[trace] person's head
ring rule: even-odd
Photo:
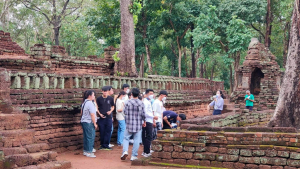
[[[246,93],[248,95],[250,95],[251,94],[249,90],[247,90]]]
[[[118,94],[117,99],[121,99],[122,101],[122,98],[127,94],[123,91],[122,91]]]
[[[112,86],[106,86],[108,89],[108,95],[113,95],[114,93]]]
[[[109,88],[107,86],[103,86],[105,87],[101,87],[103,88],[101,89],[104,97],[107,97],[108,96],[110,92],[109,93]]]
[[[153,93],[154,95],[154,90],[152,89],[146,89],[144,97],[146,98],[153,99],[154,98]]]
[[[132,92],[131,91],[126,95],[128,95],[128,99],[132,99]]]
[[[138,97],[140,94],[140,90],[137,88],[132,88],[131,92],[132,94],[133,99],[134,98],[138,98]]]
[[[180,122],[182,120],[186,120],[186,115],[184,114],[179,114],[177,117],[177,122]]]
[[[218,90],[216,93],[216,94],[218,97],[222,97],[224,100],[224,96],[221,90]]]
[[[138,95],[138,99],[142,101],[143,100],[143,96],[142,95]]]
[[[129,87],[131,87],[127,84],[123,84],[122,86],[122,90],[128,94],[130,91]]]
[[[157,98],[161,101],[165,101],[167,96],[168,96],[168,94],[166,90],[161,90],[159,93],[159,98]]]
[[[92,90],[87,90],[86,92],[85,90],[84,97],[84,101],[86,99],[90,100],[94,100],[95,98],[95,92]]]

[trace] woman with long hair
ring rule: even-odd
[[[124,134],[126,127],[125,119],[125,115],[123,111],[125,105],[124,102],[123,97],[125,97],[126,93],[127,92],[121,91],[117,97],[116,102],[116,118],[118,121],[118,131],[117,142],[118,146],[121,146],[123,144]]]

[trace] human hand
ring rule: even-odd
[[[94,126],[96,130],[98,126],[98,125],[95,123]]]
[[[111,113],[111,111],[109,111],[108,110],[107,115],[110,115]]]
[[[146,122],[144,122],[142,126],[142,127],[146,127]]]
[[[156,123],[154,121],[153,126],[154,127],[156,127]]]
[[[154,120],[158,120],[158,116],[154,116],[153,120],[154,118]]]
[[[105,116],[101,114],[99,114],[101,118],[105,118]]]

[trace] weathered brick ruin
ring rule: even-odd
[[[193,79],[157,76],[150,76],[147,78],[133,78],[112,76],[114,63],[111,57],[117,49],[111,48],[105,49],[105,59],[95,58],[94,56],[86,57],[75,57],[67,55],[62,47],[39,44],[32,47],[30,55],[26,55],[20,47],[14,43],[12,43],[8,33],[0,32],[0,134],[0,167],[11,168],[20,167],[37,168],[36,165],[41,168],[69,168],[71,163],[63,161],[56,161],[57,152],[63,152],[69,150],[82,149],[82,131],[80,123],[80,112],[79,107],[81,103],[83,92],[87,89],[94,89],[98,97],[101,93],[100,88],[105,85],[112,85],[115,89],[115,93],[118,93],[123,83],[127,83],[132,87],[138,87],[143,90],[147,88],[152,88],[157,92],[162,89],[166,89],[170,93],[167,103],[167,107],[178,112],[187,114],[187,118],[201,117],[210,113],[206,111],[207,104],[211,101],[210,98],[216,90],[223,89],[223,82],[218,82],[197,78]],[[96,145],[96,149],[99,145],[99,136],[97,131]],[[115,140],[116,134],[115,132],[111,141]],[[235,109],[231,107],[232,111]]]
[[[300,167],[300,141],[299,143],[300,134],[293,128],[276,127],[272,128],[262,126],[269,121],[273,114],[273,111],[266,111],[262,112],[250,113],[245,112],[241,113],[230,113],[217,116],[213,116],[187,120],[181,125],[181,130],[169,130],[159,131],[158,135],[158,139],[152,142],[155,151],[152,155],[152,160],[136,161],[136,165],[146,164],[190,168],[201,166],[207,166],[220,168],[239,169],[257,168],[262,169],[276,169],[274,168],[296,169]]]
[[[237,104],[237,107],[244,109],[245,107],[245,103],[244,99],[247,89],[254,95],[255,99],[254,108],[258,110],[258,111],[262,110],[275,109],[278,98],[282,74],[279,67],[278,63],[276,61],[276,57],[262,44],[255,38],[253,38],[248,48],[248,53],[242,66],[240,66],[237,72],[237,86],[231,96],[231,100]]]

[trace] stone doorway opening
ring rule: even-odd
[[[259,95],[259,94],[261,90],[260,86],[261,82],[261,79],[264,78],[264,75],[260,68],[258,68],[256,67],[253,72],[252,71],[251,77],[250,92],[254,95]]]

